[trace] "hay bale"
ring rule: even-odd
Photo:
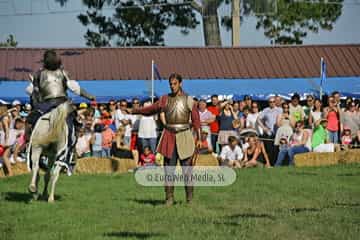
[[[123,173],[128,172],[129,169],[133,169],[137,167],[137,164],[134,159],[122,159],[115,157],[111,157],[111,160],[113,164],[113,168],[114,172],[119,173]]]
[[[112,173],[113,171],[113,165],[111,159],[105,158],[88,157],[86,158],[82,158],[78,159],[76,165],[75,169],[75,173],[88,173],[92,174],[97,173]]]
[[[196,166],[218,166],[218,162],[216,158],[211,154],[199,154],[197,159],[196,162]],[[164,157],[159,153],[157,153],[156,156],[156,164],[160,166],[163,166]],[[180,165],[179,161],[177,165]]]
[[[294,159],[295,163],[295,166],[299,167],[308,166],[317,166],[332,165],[340,163],[355,163],[360,162],[360,149],[351,149],[349,150],[342,151],[331,153],[317,153],[313,152],[295,155]]]
[[[11,166],[12,171],[14,176],[19,175],[30,173],[29,172],[27,168],[27,164],[25,163],[23,163],[17,162],[16,164],[12,165]],[[0,168],[0,178],[5,177],[6,177],[5,172],[5,166],[3,166],[1,170]]]
[[[78,173],[86,173],[90,174],[105,173],[122,173],[126,172],[130,169],[134,169],[137,165],[133,159],[122,159],[114,157],[109,158],[105,158],[87,157],[89,158],[84,158],[78,159],[77,164],[76,162],[75,172]]]
[[[196,166],[218,166],[218,162],[216,158],[211,154],[199,154],[198,158],[196,162]]]
[[[338,164],[340,159],[340,153],[322,153],[308,152],[310,153],[297,154],[294,156],[294,160],[295,166],[299,167],[310,166],[322,166]]]
[[[360,161],[360,149],[349,149],[351,150],[344,151],[344,155],[341,159],[341,163],[359,163]]]

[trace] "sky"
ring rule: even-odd
[[[80,12],[85,12],[85,8],[81,5],[81,0],[71,0],[62,8],[53,0],[2,0],[0,3],[0,41],[5,41],[9,34],[13,34],[18,42],[18,47],[86,47],[84,37],[87,28],[82,25],[77,18]],[[334,29],[330,31],[321,30],[317,33],[308,33],[308,35],[304,40],[304,44],[343,44],[360,43],[360,0],[346,0],[342,10],[342,14],[334,25]],[[204,46],[203,30],[201,18],[200,14],[196,14],[200,24],[187,35],[182,35],[178,27],[170,27],[165,33],[165,45],[170,46]],[[241,27],[240,34],[240,46],[267,46],[271,45],[270,40],[265,37],[262,29],[256,30],[256,16],[244,17]],[[231,46],[231,32],[222,27],[221,30],[221,37],[223,46]],[[217,10],[220,16],[229,11],[229,5],[223,5]],[[112,11],[107,9],[107,14],[111,15]],[[57,12],[50,15],[49,12]],[[66,11],[61,13],[58,11]]]

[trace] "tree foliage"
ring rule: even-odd
[[[164,34],[166,29],[170,26],[175,26],[180,27],[183,34],[188,34],[189,30],[195,28],[198,23],[190,5],[164,5],[169,1],[165,0],[139,0],[135,1],[131,0],[125,2],[121,0],[83,0],[83,2],[88,8],[85,14],[81,14],[77,17],[83,25],[89,27],[84,37],[87,45],[95,47],[116,45],[119,46],[149,46],[164,45]],[[113,8],[115,12],[112,16],[105,16],[102,10],[105,8]]]
[[[78,18],[82,24],[88,28],[85,37],[87,45],[96,47],[105,46],[135,46],[164,45],[164,32],[171,26],[179,26],[183,34],[187,34],[190,29],[194,29],[199,24],[195,16],[195,11],[201,13],[203,22],[205,45],[221,45],[220,30],[220,24],[229,31],[231,30],[231,16],[223,16],[219,25],[217,9],[222,3],[231,4],[231,0],[202,0],[202,6],[198,5],[199,1],[193,1],[191,5],[176,6],[163,4],[169,3],[169,0],[83,0],[84,5],[88,7],[86,13],[80,14]],[[342,0],[333,0],[336,4],[326,4],[321,1],[312,3],[307,0],[300,1],[288,0],[275,0],[277,4],[277,12],[265,10],[275,1],[263,0],[241,0],[242,4],[240,20],[241,24],[245,20],[244,16],[253,15],[257,16],[257,30],[264,30],[264,35],[269,39],[271,44],[302,44],[309,32],[317,33],[320,29],[331,31],[342,12]],[[111,8],[115,11],[113,15],[107,16],[103,14],[104,8]],[[55,0],[63,5],[68,0]],[[159,6],[148,7],[146,6],[160,4]],[[263,14],[256,14],[263,11]]]
[[[338,2],[340,4],[311,3],[307,2],[294,2],[290,0],[278,0],[277,10],[278,8],[277,14],[271,14],[260,16],[258,16],[257,29],[263,28],[265,36],[270,39],[271,43],[280,44],[302,44],[308,33],[309,32],[318,33],[319,29],[331,31],[334,24],[341,14],[342,12],[342,0],[334,0],[334,2]]]
[[[18,43],[15,39],[15,37],[11,34],[10,34],[5,42],[0,42],[0,47],[15,47],[19,44]]]

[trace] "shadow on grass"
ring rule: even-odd
[[[360,172],[356,172],[358,173],[349,173],[339,174],[336,176],[345,177],[360,176]]]
[[[316,208],[293,208],[289,210],[294,213],[309,212],[318,212],[322,211],[322,209]]]
[[[300,176],[315,176],[319,175],[317,173],[307,172],[290,172],[287,174],[291,175]]]
[[[3,192],[5,193],[1,193],[1,195],[0,199],[11,202],[17,202],[30,203],[33,199],[33,198],[32,194],[28,193],[18,192]],[[58,195],[55,195],[55,201],[61,201],[62,199],[62,197]],[[37,201],[47,201],[47,199],[42,198],[42,196],[41,195]]]
[[[5,192],[1,194],[1,199],[6,200],[4,201],[15,202],[20,202],[29,203],[32,199],[32,195],[30,193],[16,192]]]
[[[360,207],[360,203],[349,203],[337,202],[336,201],[335,206],[348,207]]]
[[[145,239],[146,239],[154,237],[164,236],[163,234],[147,232],[133,232],[124,231],[120,232],[114,232],[104,233],[104,236],[106,237],[110,237],[127,238]]]
[[[149,199],[130,199],[130,200],[135,202],[139,204],[155,206],[161,206],[161,205],[165,206],[165,200]],[[174,204],[172,205],[181,205],[185,204],[185,202],[180,200],[181,201],[174,201]]]
[[[152,199],[130,199],[133,201],[140,204],[149,205],[155,206],[164,205],[165,203],[165,201],[164,200]]]
[[[245,213],[241,213],[239,214],[235,214],[228,216],[224,216],[222,220],[210,222],[213,224],[218,225],[235,226],[236,227],[241,226],[241,221],[243,220],[256,219],[260,219],[275,220],[275,217],[271,215],[267,214],[246,213]]]
[[[226,218],[231,219],[245,219],[258,218],[262,218],[266,219],[275,220],[275,217],[269,214],[264,214],[248,213],[242,213],[238,214],[234,214],[226,217]]]

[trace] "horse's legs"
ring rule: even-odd
[[[44,188],[42,196],[42,199],[47,199],[48,197],[48,186],[50,179],[51,175],[49,174],[51,174],[51,170],[49,169],[48,169],[45,174],[44,177]]]
[[[54,168],[51,170],[50,189],[50,194],[48,200],[48,202],[54,202],[55,198],[54,199],[55,191],[55,186],[59,176],[61,168],[63,168],[59,165],[55,164]]]
[[[36,194],[38,189],[37,189],[39,170],[39,163],[40,157],[42,150],[40,147],[32,147],[31,151],[31,155],[32,167],[32,175],[31,182],[29,186],[29,192],[35,194]]]
[[[38,191],[37,191],[33,193],[32,192],[33,200],[38,200],[39,196],[39,195]],[[40,176],[39,171],[36,178],[36,186],[35,184],[36,188],[37,189],[38,189],[39,182],[40,180]]]

